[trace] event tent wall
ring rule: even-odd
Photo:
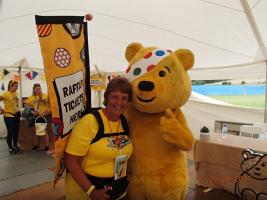
[[[208,101],[198,100],[191,96],[191,100],[187,102],[187,103],[183,108],[188,123],[195,136],[199,135],[201,127],[206,126],[211,130],[211,132],[215,131],[214,129],[216,120],[221,121],[241,123],[251,123],[253,124],[258,122],[262,124],[264,116],[264,109],[243,107],[230,105],[224,105],[216,103],[212,103]]]

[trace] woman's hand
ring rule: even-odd
[[[39,97],[39,102],[47,103],[47,99],[41,97],[43,96],[41,94]]]
[[[44,112],[39,114],[39,116],[44,117],[48,114],[47,113],[46,111]]]
[[[90,197],[92,200],[106,200],[110,199],[110,197],[106,192],[112,189],[110,188],[107,188],[103,189],[94,189],[91,194]]]
[[[38,110],[34,110],[33,113],[34,116],[38,116],[39,115],[39,111]]]

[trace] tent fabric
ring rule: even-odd
[[[119,0],[67,0],[48,0],[44,1],[38,0],[1,0],[0,9],[0,25],[1,29],[0,36],[0,66],[9,65],[19,59],[26,58],[32,68],[43,68],[43,64],[34,21],[34,15],[84,15],[88,13],[92,13],[94,18],[88,25],[90,31],[88,31],[90,54],[90,61],[92,65],[98,65],[100,70],[108,72],[118,72],[125,71],[127,64],[124,54],[126,46],[132,42],[140,42],[147,46],[156,46],[167,49],[187,48],[194,52],[196,60],[195,66],[190,72],[191,78],[195,80],[204,79],[239,78],[250,77],[253,73],[253,78],[265,78],[266,56],[267,30],[266,22],[267,18],[267,1],[259,0],[172,0],[158,1],[148,0],[144,1],[140,0],[131,1]]]
[[[213,132],[214,130],[216,120],[222,121],[233,122],[251,123],[253,124],[259,122],[263,122],[264,118],[264,110],[257,108],[241,107],[229,105],[224,105],[220,104],[210,103],[206,101],[196,100],[191,99],[187,103],[183,108],[189,126],[193,132],[195,136],[199,135],[201,127],[206,126]]]

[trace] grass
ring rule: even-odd
[[[253,107],[260,108],[264,108],[265,102],[265,95],[209,95],[209,97],[214,98],[214,99],[223,101],[230,104],[241,106]]]

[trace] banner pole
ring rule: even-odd
[[[21,66],[18,67],[19,71],[18,69],[19,77],[19,81],[20,85],[19,83],[20,90],[20,94],[19,97],[20,95],[19,105],[19,109],[21,109],[23,104],[22,103],[22,79]]]
[[[267,107],[267,60],[265,60],[266,67],[265,68],[266,77],[265,78],[265,100],[264,115],[264,123],[267,123],[266,115],[267,109],[266,111]]]

